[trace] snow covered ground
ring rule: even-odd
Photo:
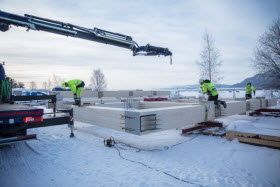
[[[70,130],[66,125],[33,129],[29,129],[29,134],[36,133],[39,139],[0,148],[0,187],[23,186],[35,187],[42,186],[145,186],[269,186],[280,186],[280,150],[240,143],[236,140],[228,142],[225,138],[200,135],[190,135],[184,136],[180,134],[180,130],[175,129],[142,136],[138,136],[78,122],[76,122],[75,138],[69,138]],[[256,121],[257,118],[243,115],[237,115],[218,119],[226,125],[238,120]],[[115,140],[137,148],[132,148],[118,143],[116,147],[104,147],[103,140],[113,135]],[[272,123],[279,123],[279,119],[275,122],[275,118],[263,117]]]

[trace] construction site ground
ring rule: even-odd
[[[173,129],[141,136],[138,136],[88,124],[75,121],[75,138],[69,138],[70,130],[67,125],[34,129],[27,130],[29,134],[36,132],[38,139],[0,148],[0,175],[1,187],[20,186],[126,186],[248,186],[280,186],[280,150],[271,148],[239,143],[237,139],[229,141],[224,137],[208,136],[200,134],[181,135],[181,129]],[[250,117],[246,115],[236,115],[218,119],[227,126],[232,122],[240,120],[254,120],[261,117]],[[103,140],[109,138],[111,135],[117,143],[114,147],[105,147]],[[269,119],[273,117],[263,117]]]

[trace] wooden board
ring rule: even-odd
[[[94,104],[96,103],[82,103],[79,107],[92,106],[96,105]]]
[[[240,142],[254,144],[266,146],[278,148],[280,148],[280,137],[265,135],[249,133],[233,131],[226,131],[226,139],[231,140],[235,139],[236,137],[239,141]]]

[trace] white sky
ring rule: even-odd
[[[258,37],[263,33],[276,17],[280,15],[280,1],[274,0],[263,1],[259,0],[199,1],[195,0],[183,1],[170,1],[164,0],[144,1],[114,0],[109,1],[85,0],[78,1],[54,0],[17,0],[0,0],[0,10],[21,15],[29,14],[70,23],[81,26],[91,28],[95,27],[110,31],[129,35],[140,45],[149,44],[162,47],[167,47],[173,52],[173,66],[169,62],[169,57],[133,57],[130,50],[89,41],[52,34],[44,32],[32,31],[27,32],[22,28],[12,27],[9,32],[0,32],[0,61],[6,61],[6,74],[17,80],[25,83],[28,88],[30,81],[37,81],[37,87],[42,87],[42,82],[47,80],[53,73],[63,77],[67,80],[78,78],[84,80],[88,86],[92,68],[101,68],[105,74],[109,90],[128,89],[147,89],[168,87],[182,85],[197,84],[199,77],[199,70],[195,63],[199,58],[202,45],[202,35],[206,28],[215,38],[216,46],[220,51],[223,62],[222,68],[224,79],[222,83],[227,84],[235,84],[256,73],[250,63]]]

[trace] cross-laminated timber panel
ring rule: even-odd
[[[259,99],[249,99],[251,100],[246,100],[246,107],[247,111],[256,110],[261,108],[261,103]]]
[[[130,90],[124,91],[104,91],[100,92],[88,90],[84,90],[82,94],[83,99],[84,98],[93,97],[100,97],[98,98],[107,97],[114,97],[118,98],[125,97],[131,97],[129,96],[136,97],[150,97],[155,96],[153,97],[162,96],[169,96],[171,92],[169,91],[129,91]],[[62,94],[64,98],[73,98],[73,93],[70,91],[58,91],[58,92],[61,96]]]
[[[140,135],[158,131],[176,128],[180,128],[184,126],[190,125],[201,122],[205,120],[205,105],[194,105],[190,106],[181,106],[162,108],[149,109],[139,110],[126,111],[126,115],[136,117],[132,120],[127,119],[126,124],[127,127],[131,128],[136,129],[136,134]],[[154,114],[156,115],[157,123],[157,128],[152,131],[142,131],[141,133],[140,124],[140,120],[141,116],[153,115]],[[208,115],[207,119],[212,121],[215,117],[214,110],[214,104],[208,104]],[[210,109],[209,111],[209,107],[213,109]]]
[[[201,122],[205,120],[205,105],[195,105],[191,106],[185,105],[187,106],[179,106],[163,108],[158,108],[139,110],[125,110],[120,108],[100,107],[96,106],[84,107],[74,107],[75,120],[91,124],[105,127],[138,135],[164,130],[176,128],[180,128],[187,125],[190,125]],[[157,128],[154,130],[141,132],[141,116],[146,116],[148,115],[155,115],[157,120]],[[213,120],[215,116],[214,115],[214,104],[208,104],[208,120]]]
[[[101,126],[112,129],[122,131],[122,127],[124,127],[124,120],[120,118],[124,115],[125,115],[125,111],[124,110],[119,108],[101,107],[94,106],[86,107],[76,107],[75,105],[74,110],[74,116],[75,120],[86,123],[94,125]]]
[[[182,103],[176,103],[178,104],[163,102],[155,102],[155,106],[163,108],[153,108],[152,102],[145,106],[151,108],[147,109],[139,109],[125,110],[123,106],[120,108],[116,108],[117,106],[121,107],[122,103],[109,104],[107,105],[112,107],[106,107],[105,105],[99,106],[98,105],[89,107],[74,107],[74,113],[76,120],[87,123],[91,124],[105,127],[138,135],[150,133],[157,131],[165,130],[175,128],[180,128],[189,125],[195,124],[201,122],[205,121],[205,106],[208,106],[208,120],[213,120],[215,117],[215,109],[214,102],[207,102],[202,105],[182,105]],[[252,102],[260,106],[260,100],[252,100],[250,101],[242,101],[228,102],[226,110],[225,115],[230,115],[241,114],[246,112],[246,103],[250,103]],[[149,115],[156,115],[156,128],[153,130],[149,130],[141,131],[141,116],[146,116]],[[276,104],[272,99],[271,104]],[[121,116],[125,116],[125,119],[121,119]]]
[[[233,102],[227,102],[227,108],[223,109],[225,110],[225,114],[226,116],[240,114],[246,114],[246,102],[244,101],[235,101]]]
[[[267,107],[276,106],[277,104],[277,99],[276,98],[272,98],[270,99],[266,99],[267,103]]]

